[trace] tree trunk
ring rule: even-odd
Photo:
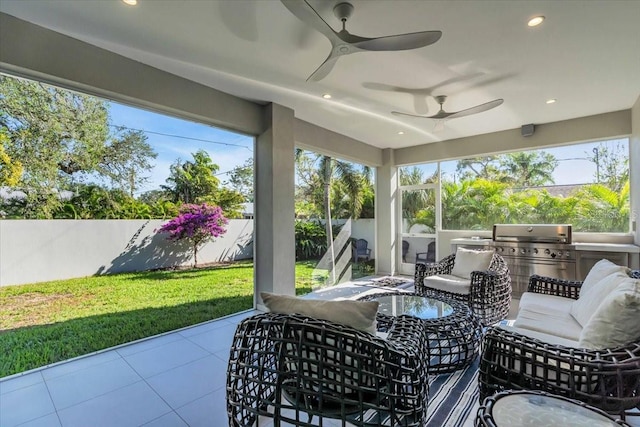
[[[330,201],[331,167],[331,158],[327,158],[325,162],[323,174],[324,186],[325,222],[327,238],[327,248],[330,256],[329,265],[330,270],[332,285],[336,283],[335,266],[335,256],[332,232],[331,212]]]
[[[195,244],[193,249],[194,255],[194,268],[197,267],[197,258],[198,246],[196,245]]]

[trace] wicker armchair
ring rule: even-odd
[[[492,326],[484,335],[479,372],[480,400],[497,392],[510,389],[540,390],[578,400],[613,414],[619,414],[624,419],[625,411],[635,408],[640,408],[640,339],[618,348],[593,350],[567,347],[549,343],[522,335],[514,331]],[[554,279],[535,275],[530,278],[528,291],[577,299],[582,282]],[[640,270],[629,273],[631,277],[640,278]]]
[[[511,280],[508,268],[503,258],[499,254],[494,254],[488,270],[484,271],[472,271],[471,276],[471,285],[469,294],[463,294],[431,288],[425,285],[424,277],[435,275],[450,274],[453,270],[456,254],[454,253],[435,263],[416,263],[414,280],[416,293],[426,296],[445,297],[455,299],[466,303],[484,326],[488,326],[506,318],[509,312],[512,292]]]
[[[232,344],[227,375],[227,408],[230,426],[255,426],[271,417],[277,426],[281,422],[297,426],[323,425],[324,418],[340,419],[357,426],[425,426],[428,394],[426,356],[424,350],[426,337],[420,320],[406,316],[379,318],[378,330],[389,334],[385,340],[340,324],[298,315],[264,313],[247,318],[238,325]]]

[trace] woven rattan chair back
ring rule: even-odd
[[[425,277],[435,275],[450,274],[454,266],[456,254],[454,253],[435,263],[416,263],[414,280],[416,292],[424,296],[443,297],[449,298],[464,302],[468,305],[484,327],[497,323],[508,316],[511,302],[512,290],[510,273],[504,258],[494,252],[489,268],[485,271],[472,272],[470,290],[468,294],[462,294],[429,287],[425,285]]]
[[[386,319],[389,338],[385,340],[343,325],[302,316],[266,313],[250,317],[239,324],[232,345],[227,375],[227,405],[231,426],[255,426],[259,419],[273,419],[275,426],[282,424],[300,426],[318,425],[326,418],[342,419],[356,426],[423,426],[426,415],[427,396],[425,336],[418,320],[405,317]]]

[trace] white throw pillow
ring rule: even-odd
[[[571,314],[584,328],[600,305],[610,292],[611,292],[620,284],[630,276],[625,272],[617,271],[606,276],[599,281],[586,289],[581,289],[578,299],[572,303],[570,311]]]
[[[484,271],[488,269],[490,265],[494,252],[493,251],[477,250],[471,250],[463,248],[458,248],[456,254],[453,268],[451,272],[452,275],[464,278],[470,279],[471,272],[476,271]]]
[[[579,344],[582,348],[596,349],[613,348],[633,342],[640,338],[640,280],[628,277],[604,299],[581,333]]]
[[[627,274],[629,273],[629,268],[617,265],[606,259],[602,259],[595,264],[590,270],[583,282],[581,288],[581,294],[597,284],[599,282],[606,277],[615,273],[621,272]]]
[[[376,316],[379,304],[379,301],[364,301],[342,300],[337,301],[304,299],[291,296],[271,294],[262,292],[260,295],[265,305],[271,312],[285,314],[299,314],[310,317],[334,322],[350,326],[356,329],[374,334],[376,333]]]

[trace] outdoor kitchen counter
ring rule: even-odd
[[[480,249],[480,247],[485,247],[491,244],[492,240],[491,238],[474,238],[468,237],[470,238],[456,238],[450,240],[451,248],[451,252],[455,253],[458,247],[471,248],[476,248]]]
[[[599,243],[590,243],[574,242],[575,249],[578,251],[590,251],[613,252],[640,253],[640,247],[632,244],[621,244]]]

